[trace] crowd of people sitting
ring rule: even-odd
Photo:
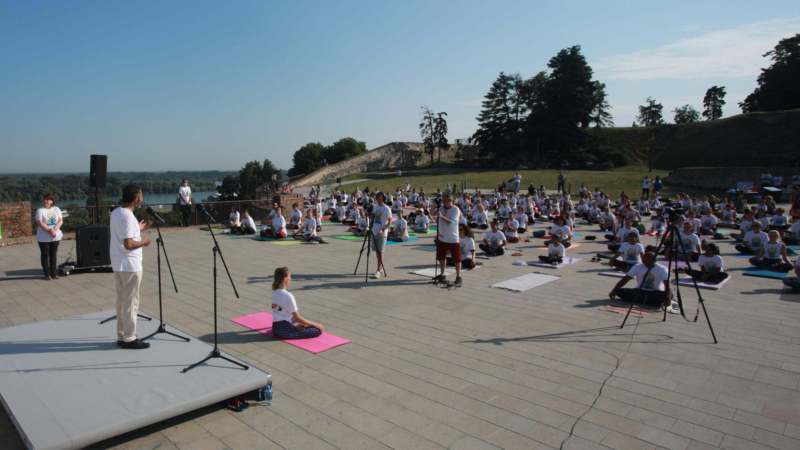
[[[799,191],[795,188],[791,218],[769,195],[750,206],[742,194],[733,199],[680,194],[670,199],[660,197],[661,181],[644,178],[641,193],[636,199],[623,192],[613,199],[596,187],[593,191],[582,184],[575,196],[562,191],[557,194],[547,193],[543,186],[529,186],[527,191],[498,189],[493,191],[453,192],[452,188],[430,193],[407,186],[397,188],[392,192],[372,192],[368,189],[355,189],[350,192],[338,189],[323,198],[319,190],[313,191],[303,204],[295,203],[288,214],[276,203],[258,229],[247,211],[232,210],[229,223],[232,233],[251,234],[259,233],[262,237],[278,239],[294,238],[312,242],[327,242],[319,236],[323,220],[347,225],[353,234],[363,236],[372,229],[385,233],[385,240],[403,242],[416,235],[433,235],[436,231],[436,218],[445,192],[460,212],[458,216],[462,266],[468,270],[476,265],[476,247],[485,259],[505,254],[511,244],[529,240],[529,237],[546,237],[547,254],[539,256],[541,263],[560,264],[574,241],[576,221],[598,226],[608,241],[608,252],[601,252],[594,260],[603,262],[616,270],[625,272],[632,278],[651,263],[659,266],[658,259],[673,256],[680,261],[692,263],[691,268],[685,268],[686,275],[704,283],[721,283],[728,275],[716,241],[733,238],[737,252],[751,256],[749,261],[753,266],[784,273],[799,269],[797,263],[789,260],[789,245],[800,244]],[[644,246],[641,242],[642,235],[653,236],[659,241],[666,234],[668,224],[675,225],[674,237],[668,244]],[[547,222],[548,228],[528,234],[533,224]],[[796,277],[787,277],[785,283],[800,287]],[[621,292],[621,287],[614,291],[615,296]]]

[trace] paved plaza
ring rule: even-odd
[[[235,299],[226,279],[220,276],[222,348],[273,375],[275,394],[272,406],[255,405],[238,414],[215,406],[102,443],[100,447],[178,449],[382,449],[549,449],[562,447],[569,449],[704,449],[800,449],[800,295],[784,292],[780,281],[741,276],[748,259],[737,258],[729,241],[720,245],[733,279],[719,291],[702,291],[720,344],[714,345],[703,315],[696,324],[671,314],[663,324],[659,313],[632,316],[624,329],[618,329],[623,315],[607,310],[608,292],[617,280],[596,275],[605,268],[588,260],[605,245],[577,239],[580,245],[567,253],[583,260],[560,270],[513,266],[516,259],[530,260],[542,253],[539,240],[511,245],[524,255],[480,260],[484,266],[465,274],[463,287],[454,291],[435,287],[411,271],[433,265],[432,237],[387,248],[388,279],[364,281],[363,276],[352,276],[361,242],[330,239],[330,244],[282,246],[241,237],[219,236],[221,246],[242,298]],[[5,327],[114,308],[114,287],[111,273],[77,274],[54,281],[41,280],[37,245],[29,244],[0,248],[0,326]],[[164,290],[167,323],[210,342],[212,338],[211,243],[208,231],[196,228],[164,232],[180,293]],[[316,355],[239,327],[228,320],[234,316],[269,309],[272,270],[285,264],[294,272],[293,290],[303,315],[326,325],[329,332],[351,339],[353,343]],[[521,293],[492,288],[491,284],[534,271],[560,275],[558,280]],[[155,245],[144,251],[143,311],[157,315]],[[0,449],[23,448],[7,415],[0,411]],[[696,293],[684,288],[689,319],[697,308]],[[62,262],[74,246],[74,241],[64,241],[59,252]],[[326,225],[323,237],[345,232],[340,225]],[[585,234],[600,234],[585,226],[577,229]]]

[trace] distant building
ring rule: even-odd
[[[457,138],[454,142],[458,145],[475,145],[475,140],[471,137],[467,137],[469,138]]]

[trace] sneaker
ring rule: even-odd
[[[459,276],[455,278],[454,286],[458,287],[462,286],[462,278]]]
[[[668,312],[672,314],[680,314],[680,309],[679,305],[676,301],[672,301],[670,306],[668,307],[667,308],[667,312]]]
[[[382,275],[383,274],[379,271],[378,271],[373,274],[372,278],[376,279],[380,279]]]
[[[126,349],[146,349],[150,347],[150,344],[137,339],[129,342],[117,341],[117,345],[121,348]]]

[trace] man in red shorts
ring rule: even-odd
[[[460,240],[458,227],[461,217],[461,213],[458,207],[453,204],[451,193],[447,192],[442,195],[442,205],[437,214],[438,238],[436,242],[436,255],[441,270],[441,274],[436,276],[436,280],[443,282],[446,280],[445,273],[447,252],[450,253],[455,263],[456,271],[456,275],[455,286],[461,286],[462,282],[461,275],[461,263]]]

